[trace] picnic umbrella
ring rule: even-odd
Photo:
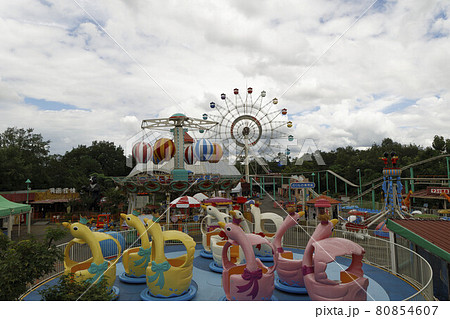
[[[188,196],[183,196],[177,198],[170,203],[170,207],[173,208],[196,208],[200,207],[200,202],[196,199],[194,197]]]
[[[177,198],[170,203],[170,208],[182,208],[186,209],[191,208],[199,208],[201,204],[198,200],[193,197],[189,196],[183,196]],[[169,213],[168,211],[167,220],[168,222],[169,220]]]

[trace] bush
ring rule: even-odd
[[[67,232],[63,230],[47,229],[45,240],[41,241],[33,237],[18,242],[9,240],[9,238],[0,232],[0,300],[7,300],[11,301],[16,300],[27,291],[29,285],[34,284],[36,280],[45,275],[54,271],[54,266],[57,261],[63,260],[63,253],[53,242],[63,237]]]
[[[104,277],[93,286],[89,281],[75,281],[73,273],[66,275],[62,275],[59,279],[58,283],[55,285],[44,289],[39,292],[43,301],[111,301],[113,296],[107,285],[107,281]]]

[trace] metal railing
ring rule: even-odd
[[[333,237],[349,239],[363,247],[365,251],[363,262],[383,269],[392,274],[400,277],[409,283],[418,290],[415,294],[404,300],[426,301],[434,300],[432,280],[433,273],[430,265],[424,258],[405,246],[395,243],[373,236],[373,231],[369,229],[366,234],[345,231],[337,229],[333,231]],[[316,227],[308,226],[296,226],[288,230],[283,237],[283,245],[287,247],[298,248],[305,248],[310,237],[314,231]],[[395,255],[395,260],[391,257]]]
[[[334,229],[332,237],[344,238],[348,239],[358,244],[364,248],[365,252],[363,261],[368,264],[381,268],[390,273],[400,277],[409,283],[418,290],[415,294],[405,299],[406,300],[423,301],[434,300],[432,281],[432,269],[428,262],[422,257],[410,249],[406,247],[407,243],[400,244],[396,244],[380,238],[374,237],[372,231],[369,230],[367,234],[356,233]],[[304,249],[315,229],[315,226],[300,226],[298,225],[287,230],[283,238],[283,246],[293,248]],[[201,243],[202,237],[200,223],[187,223],[183,224],[178,224],[164,225],[163,230],[180,230],[190,235],[196,243]],[[75,261],[83,261],[92,257],[89,247],[86,245],[74,244],[70,250],[70,258]],[[118,231],[118,236],[121,236],[125,242],[125,247],[122,247],[122,251],[132,247],[140,247],[140,242],[136,230]],[[117,251],[114,242],[111,241],[102,247],[106,258],[114,257]],[[63,272],[64,268],[63,261],[56,265],[54,273],[38,280],[41,282]],[[273,232],[274,225],[265,225],[266,230]],[[68,243],[57,246],[64,251]],[[168,244],[179,244],[177,241],[165,243]],[[254,228],[250,222],[250,229]],[[394,261],[391,256],[396,256]]]

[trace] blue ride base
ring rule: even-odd
[[[298,286],[288,285],[280,280],[278,277],[276,277],[274,283],[275,288],[281,291],[282,291],[294,294],[307,294],[307,290],[306,287],[302,287]]]
[[[205,258],[212,259],[213,259],[213,256],[212,252],[208,252],[204,250],[203,250],[200,252],[200,256]]]
[[[259,259],[263,262],[273,262],[273,256],[263,256],[255,255],[255,257]]]
[[[120,294],[120,290],[117,286],[113,286],[110,293],[112,297],[111,301],[119,300],[118,299]]]
[[[120,281],[125,282],[123,283],[138,284],[146,283],[146,275],[143,275],[138,277],[131,275],[127,274],[126,272],[122,272],[119,276]]]
[[[156,296],[152,295],[148,288],[144,289],[140,294],[140,296],[141,300],[146,301],[188,301],[193,299],[196,295],[198,290],[198,286],[196,282],[192,280],[190,286],[187,291],[180,295],[168,296],[170,297]]]
[[[217,273],[223,273],[223,267],[217,265],[215,261],[212,261],[209,265],[210,270]]]

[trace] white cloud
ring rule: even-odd
[[[245,93],[246,86],[253,86],[255,94],[265,89],[269,98],[279,97],[279,109],[287,107],[295,126],[296,139],[313,138],[319,140],[319,149],[331,149],[341,146],[365,147],[389,137],[401,142],[428,145],[435,133],[448,138],[449,108],[450,85],[448,57],[450,53],[450,7],[446,1],[398,0],[380,1],[334,45],[330,46],[373,1],[292,0],[288,1],[167,1],[163,4],[151,1],[76,1],[99,22],[99,26],[73,1],[44,1],[18,0],[0,3],[0,132],[10,126],[31,127],[52,141],[51,148],[52,153],[62,153],[79,144],[89,144],[94,140],[110,140],[125,147],[127,139],[136,133],[143,119],[169,116],[179,111],[196,118],[209,111],[209,101],[220,102],[221,92],[231,95],[235,86]],[[69,104],[84,110],[49,111],[23,103],[25,97]],[[398,110],[394,106],[405,101],[416,101]]]

